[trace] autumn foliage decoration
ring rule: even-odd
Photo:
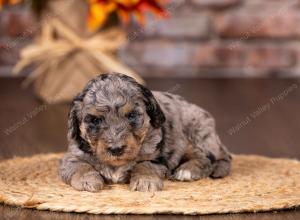
[[[134,20],[141,25],[145,25],[145,20],[146,14],[152,14],[156,18],[161,18],[167,16],[163,7],[167,0],[74,0],[70,1],[62,0],[0,0],[0,9],[8,5],[14,5],[18,3],[30,3],[33,9],[39,17],[40,29],[35,40],[29,45],[21,50],[20,59],[13,69],[13,73],[17,74],[23,71],[26,67],[30,66],[34,67],[24,83],[26,84],[33,83],[36,94],[44,101],[50,103],[67,102],[71,101],[76,94],[81,91],[88,81],[96,76],[100,73],[111,72],[121,72],[136,79],[139,83],[144,83],[143,79],[132,69],[122,63],[118,56],[117,50],[126,42],[126,34],[119,23],[127,24]]]
[[[128,24],[132,18],[136,20],[140,25],[145,25],[145,15],[148,11],[157,17],[166,17],[166,13],[163,6],[169,1],[167,0],[84,0],[88,2],[89,10],[87,21],[89,29],[93,31],[97,30],[99,28],[103,27],[108,20],[110,15],[114,13],[118,15],[118,17],[123,23]],[[24,2],[26,0],[0,0],[0,9],[6,5],[12,5]],[[39,1],[43,1],[45,2],[49,0],[32,0],[33,5],[38,5]]]
[[[144,25],[145,23],[145,12],[152,12],[155,16],[160,17],[165,17],[166,14],[162,6],[166,3],[166,1],[158,0],[89,0],[89,11],[88,22],[90,29],[94,30],[104,25],[108,18],[111,13],[116,13],[120,19],[123,23],[128,24],[132,17],[133,17],[137,20],[139,24]]]

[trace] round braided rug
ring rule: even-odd
[[[154,193],[130,192],[127,185],[110,185],[98,193],[80,192],[63,183],[58,176],[58,163],[63,154],[49,154],[47,155],[38,155],[28,158],[16,158],[0,162],[0,202],[12,205],[43,210],[71,212],[84,212],[96,214],[147,214],[162,213],[185,214],[205,214],[222,213],[253,212],[284,209],[300,206],[300,161],[284,159],[272,159],[259,156],[234,156],[233,165],[231,175],[223,179],[212,180],[208,178],[194,182],[174,182],[166,181],[164,191]]]

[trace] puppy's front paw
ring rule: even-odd
[[[91,171],[86,173],[79,175],[81,174],[74,174],[74,175],[71,180],[71,186],[77,190],[82,191],[96,192],[100,190],[104,187],[104,181],[100,174],[95,171]]]
[[[132,177],[130,180],[130,188],[133,192],[134,191],[151,192],[160,191],[163,189],[163,180],[158,177],[154,176],[137,175],[137,176]]]

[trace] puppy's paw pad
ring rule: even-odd
[[[130,190],[135,191],[150,192],[161,191],[163,188],[163,182],[160,178],[156,177],[140,176],[138,177],[134,177],[130,179],[130,186],[129,184]]]
[[[104,182],[102,178],[98,173],[93,171],[94,172],[89,172],[82,175],[81,177],[77,178],[72,178],[71,185],[76,189],[82,191],[96,192],[100,190],[104,187]]]

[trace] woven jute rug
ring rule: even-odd
[[[300,206],[300,162],[286,159],[273,159],[257,156],[234,156],[233,165],[231,175],[223,179],[212,180],[208,178],[194,182],[174,182],[166,181],[163,191],[154,193],[130,192],[127,185],[110,185],[98,193],[80,192],[63,183],[58,176],[58,165],[62,154],[49,154],[47,155],[38,155],[28,158],[16,158],[0,162],[0,202],[11,205],[44,210],[71,212],[84,212],[96,214],[152,214],[156,213],[189,214],[203,214],[249,212],[276,210],[296,207]]]

